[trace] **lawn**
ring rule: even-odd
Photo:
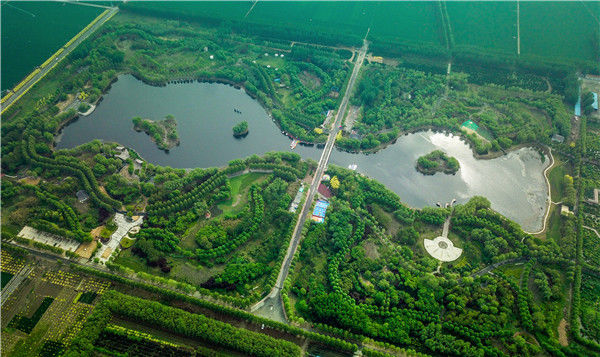
[[[225,215],[230,213],[235,214],[241,211],[248,202],[247,189],[254,183],[260,183],[266,179],[267,175],[262,173],[249,173],[243,175],[237,176],[229,180],[231,187],[231,198],[217,205],[218,207]]]
[[[552,201],[557,202],[561,201],[564,195],[563,185],[564,175],[568,173],[564,163],[560,161],[555,157],[556,162],[554,167],[548,172],[548,179],[550,183],[551,189],[551,195]]]

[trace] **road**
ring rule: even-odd
[[[82,42],[105,23],[107,21],[118,11],[118,7],[113,7],[99,20],[70,45],[65,48],[61,53],[43,68],[24,85],[15,92],[2,104],[2,113],[6,110],[42,78],[48,73],[61,61],[67,56]]]
[[[302,208],[289,245],[281,267],[279,273],[276,283],[268,296],[263,299],[252,307],[250,311],[256,311],[260,309],[264,306],[268,307],[268,313],[264,314],[270,318],[274,318],[273,309],[282,310],[280,294],[284,282],[288,275],[292,260],[296,252],[300,242],[302,229],[305,223],[319,184],[322,176],[327,167],[329,159],[335,143],[336,136],[340,130],[340,126],[346,110],[353,89],[368,48],[368,43],[365,39],[363,45],[360,50],[347,86],[334,122],[334,129],[330,132],[312,181],[308,191],[307,198]]]

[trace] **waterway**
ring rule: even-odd
[[[95,139],[118,142],[134,149],[146,160],[155,164],[181,168],[224,166],[231,160],[265,152],[290,150],[290,139],[283,135],[262,106],[243,91],[224,84],[204,83],[169,84],[165,87],[155,87],[147,85],[130,76],[121,76],[91,115],[81,118],[67,126],[57,140],[57,148],[71,148]],[[474,195],[485,195],[491,202],[494,209],[519,223],[526,231],[538,231],[541,227],[546,205],[546,186],[542,171],[550,163],[532,148],[523,148],[492,160],[475,160],[470,148],[460,137],[449,134],[425,131],[400,137],[396,143],[374,154],[353,154],[334,150],[329,163],[347,167],[352,163],[358,166],[357,171],[381,182],[399,195],[404,202],[413,207],[433,206],[438,202],[444,203],[456,198],[458,203],[465,202]],[[181,145],[172,149],[169,153],[159,150],[146,134],[135,132],[131,120],[135,116],[159,120],[169,114],[174,115],[177,121]],[[420,156],[436,149],[441,149],[458,160],[461,168],[456,175],[438,174],[426,177],[415,170],[415,161]],[[250,133],[245,138],[237,139],[232,136],[232,126],[243,120],[248,121]],[[305,147],[298,145],[294,151],[306,158],[319,159],[322,150],[315,147]],[[234,113],[234,108],[240,110],[241,114]]]

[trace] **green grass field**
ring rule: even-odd
[[[219,204],[218,208],[222,210],[224,214],[231,213],[236,213],[242,210],[247,203],[248,199],[247,194],[247,189],[254,183],[260,182],[266,178],[267,174],[257,173],[250,173],[242,175],[230,179],[231,191],[231,198]]]

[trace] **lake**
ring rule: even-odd
[[[265,152],[290,150],[290,139],[283,135],[262,106],[243,91],[227,85],[214,83],[192,83],[170,84],[165,87],[155,87],[147,85],[126,74],[115,83],[93,113],[68,125],[57,139],[57,148],[71,148],[95,139],[118,142],[134,149],[146,160],[155,164],[180,168],[222,166],[231,160]],[[542,172],[549,163],[533,148],[523,148],[493,160],[476,160],[469,146],[458,136],[425,131],[399,137],[396,143],[374,154],[355,154],[334,150],[329,163],[347,167],[351,164],[358,165],[357,171],[381,182],[399,195],[404,202],[413,207],[433,206],[437,202],[446,203],[455,198],[460,204],[476,194],[486,196],[491,202],[494,209],[517,222],[527,231],[536,231],[541,228],[546,206],[546,185]],[[146,134],[134,131],[131,119],[136,116],[157,120],[163,119],[168,114],[174,115],[177,121],[181,145],[166,153],[158,148]],[[456,175],[438,174],[426,177],[414,169],[417,157],[437,149],[441,149],[458,160],[461,167]],[[232,127],[243,119],[248,122],[250,131],[247,137],[239,139],[233,138]],[[315,147],[298,146],[293,150],[305,158],[319,159],[322,150]],[[234,108],[240,110],[241,114],[234,113]]]

